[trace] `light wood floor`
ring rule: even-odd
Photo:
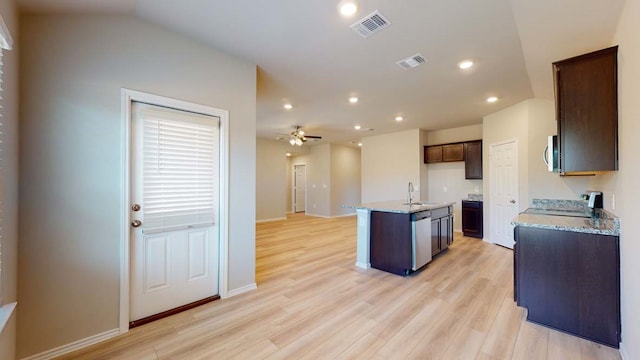
[[[355,267],[356,217],[324,219],[295,214],[286,220],[258,224],[256,244],[258,290],[219,301],[135,329],[124,335],[64,357],[66,359],[406,359],[620,359],[616,350],[526,322],[524,310],[516,306],[512,297],[512,254],[510,250],[458,235],[449,251],[439,256],[421,272],[405,278],[373,269],[363,270]]]

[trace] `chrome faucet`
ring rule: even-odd
[[[408,198],[407,203],[412,205],[413,201],[411,193],[414,191],[414,187],[411,181],[410,183],[409,181],[408,186],[408,195],[407,193]]]

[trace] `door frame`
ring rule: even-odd
[[[129,331],[130,277],[130,253],[131,239],[129,206],[131,202],[131,131],[132,101],[140,102],[218,117],[220,121],[220,132],[219,175],[220,179],[219,210],[219,269],[218,274],[219,294],[221,298],[226,298],[228,290],[228,242],[229,184],[229,111],[222,109],[128,89],[121,88],[121,104],[122,148],[121,166],[122,172],[121,187],[122,191],[121,204],[120,267],[120,293],[119,330],[121,335]]]
[[[305,209],[304,211],[306,215],[307,203],[307,167],[306,163],[299,163],[297,164],[292,164],[292,185],[291,189],[292,193],[292,202],[291,206],[292,210],[292,213],[297,213],[296,204],[296,197],[295,195],[296,191],[295,187],[296,179],[296,166],[304,166],[305,170]]]
[[[517,137],[509,140],[500,141],[489,145],[489,175],[490,173],[489,182],[489,205],[488,209],[489,229],[489,243],[501,246],[501,245],[495,243],[492,239],[495,234],[495,229],[492,223],[494,222],[492,214],[492,207],[494,206],[492,188],[492,181],[495,181],[492,170],[492,151],[494,147],[505,145],[510,143],[514,143],[515,155],[516,184],[516,190],[515,199],[518,210],[520,205],[519,197],[520,199],[520,194],[519,153],[519,146]]]

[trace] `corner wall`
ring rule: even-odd
[[[640,91],[640,42],[638,36],[640,32],[640,24],[637,20],[640,16],[640,0],[627,0],[622,12],[613,44],[619,44],[618,63],[619,127],[618,131],[619,147],[619,171],[592,180],[592,186],[603,190],[605,195],[605,208],[612,211],[620,217],[621,223],[620,249],[621,265],[621,291],[622,337],[621,351],[625,360],[640,359],[640,307],[640,284],[637,277],[640,272],[640,263],[637,258],[640,253],[640,225],[637,207],[638,179],[640,179],[640,163],[637,158],[640,153],[640,142],[637,137],[640,132],[640,109],[637,104]],[[616,195],[615,209],[613,209],[612,194]]]
[[[3,51],[3,94],[2,139],[3,143],[2,164],[0,171],[2,202],[2,253],[1,292],[2,302],[0,306],[15,302],[17,298],[18,262],[18,162],[18,104],[19,46],[18,41],[19,35],[17,10],[14,0],[1,0],[0,5],[0,12],[14,40],[14,49],[10,51]],[[15,358],[16,348],[16,319],[20,311],[16,310],[5,327],[0,334],[0,359],[10,360]]]
[[[288,197],[287,186],[288,164],[289,162],[286,154],[290,147],[289,144],[271,140],[257,139],[256,144],[256,221],[262,221],[286,218],[286,213],[288,208],[287,201]]]
[[[123,165],[120,91],[122,87],[230,110],[229,209],[228,287],[230,291],[253,285],[255,281],[255,263],[256,95],[256,66],[220,52],[202,44],[132,17],[116,15],[26,15],[21,18],[20,121],[20,212],[18,356],[22,358],[118,328],[119,308],[120,249],[121,215],[129,205],[121,203]]]
[[[355,214],[354,209],[346,209],[341,206],[348,204],[359,204],[361,191],[361,154],[360,149],[343,145],[331,144],[331,216],[341,216]]]

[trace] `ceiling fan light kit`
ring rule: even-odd
[[[315,139],[319,140],[323,138],[321,136],[305,135],[305,132],[298,126],[296,126],[294,131],[289,135],[289,143],[293,146],[302,146],[304,142],[305,142],[309,139]]]

